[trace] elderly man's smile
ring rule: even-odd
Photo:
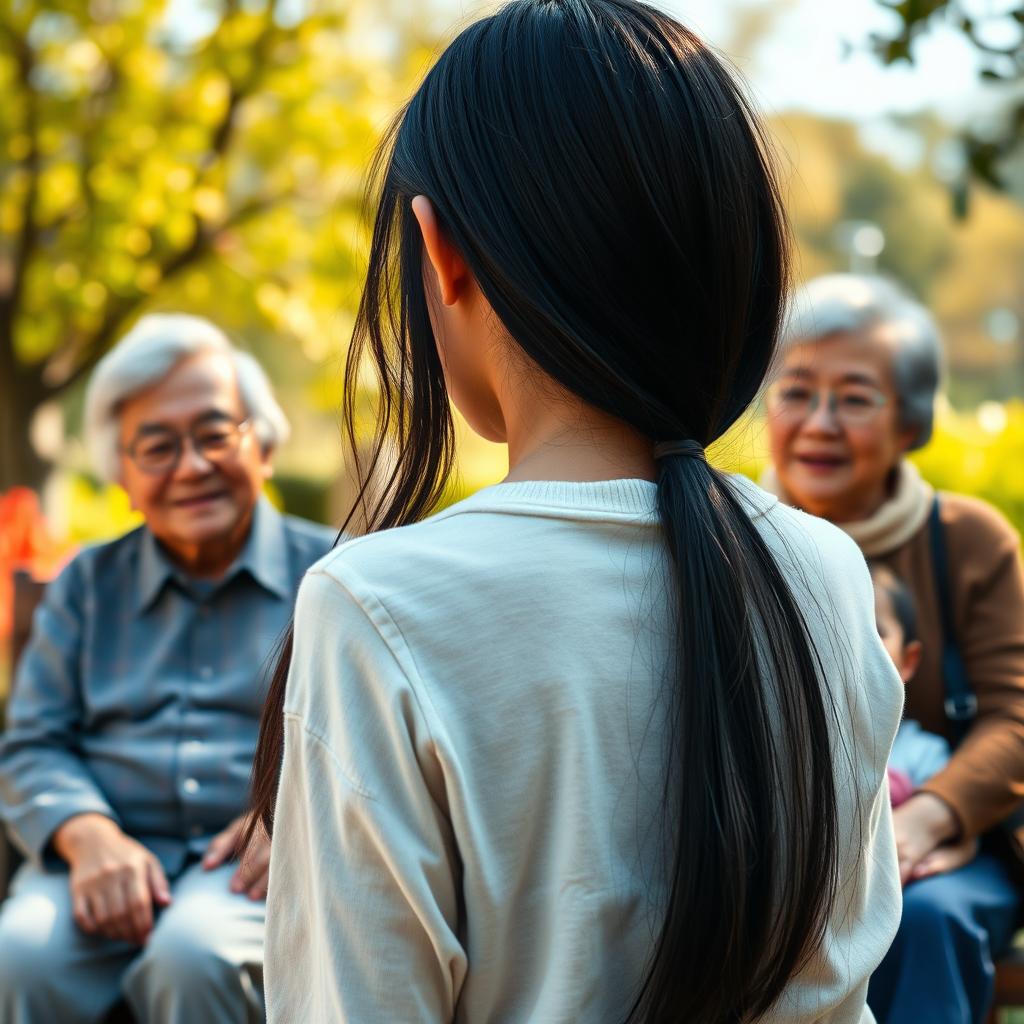
[[[218,490],[219,491],[176,498],[170,502],[175,508],[184,509],[205,509],[230,498],[228,491]]]

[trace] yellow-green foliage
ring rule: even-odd
[[[934,438],[930,444],[912,458],[925,476],[938,489],[969,494],[986,500],[1001,510],[1020,533],[1024,530],[1024,402],[1015,401],[1004,404],[985,402],[974,411],[959,413],[947,409],[940,413]]]
[[[142,517],[131,509],[128,497],[124,490],[115,485],[97,486],[83,476],[73,475],[66,480],[67,495],[66,499],[69,512],[68,527],[69,539],[79,544],[108,540],[121,535],[141,523]]]
[[[718,468],[730,472],[741,473],[757,481],[769,461],[767,433],[763,419],[758,415],[750,415],[744,417],[725,435],[708,450],[708,457],[712,464]]]

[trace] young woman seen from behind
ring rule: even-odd
[[[367,536],[342,545],[306,576],[297,606],[293,641],[269,695],[255,771],[255,809],[273,835],[267,957],[268,1010],[273,1021],[339,1021],[850,1022],[866,1021],[865,984],[896,931],[900,892],[882,779],[901,704],[901,686],[874,629],[871,582],[856,548],[837,531],[708,466],[702,453],[754,400],[774,354],[788,273],[785,222],[762,131],[730,72],[706,45],[668,16],[630,0],[517,0],[462,32],[442,55],[395,124],[376,164],[379,195],[368,275],[347,370],[349,426],[361,372],[375,366],[382,396],[377,451],[395,444],[398,459]],[[452,468],[451,399],[478,433],[509,446],[507,479],[429,518]]]

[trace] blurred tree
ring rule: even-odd
[[[962,32],[980,56],[980,78],[1001,88],[997,112],[985,119],[987,123],[982,129],[974,127],[962,134],[965,171],[953,183],[955,207],[962,216],[967,210],[969,175],[998,190],[1011,191],[1024,200],[1024,2],[981,5],[957,0],[875,0],[898,17],[896,31],[890,34],[873,34],[870,47],[886,65],[902,61],[912,63],[915,40],[938,23],[949,25]]]
[[[39,408],[86,376],[106,349],[147,308],[174,306],[204,313],[226,326],[260,321],[268,332],[296,339],[310,359],[324,358],[330,311],[352,306],[362,236],[359,203],[363,169],[380,129],[396,105],[402,79],[396,65],[417,58],[416,41],[392,37],[369,26],[364,3],[298,5],[265,0],[173,3],[155,0],[0,0],[0,293],[0,491],[15,482],[37,484],[46,468],[29,443],[30,425]]]
[[[953,227],[942,190],[923,168],[901,169],[884,157],[865,148],[856,126],[848,122],[823,119],[809,114],[795,113],[773,119],[773,128],[790,169],[786,200],[799,245],[799,272],[804,278],[832,270],[851,270],[850,242],[836,229],[845,222],[866,221],[877,225],[884,234],[885,246],[878,260],[878,269],[898,279],[924,299],[930,299],[937,276],[949,260],[953,243]]]
[[[959,405],[973,405],[990,398],[1004,399],[1024,393],[1024,295],[1019,284],[1024,277],[1024,206],[980,182],[973,188],[971,216],[965,220],[953,216],[945,187],[932,173],[934,150],[944,145],[950,130],[927,118],[901,126],[926,143],[916,160],[899,164],[865,146],[855,125],[794,112],[772,120],[779,150],[785,154],[787,204],[798,245],[797,274],[802,278],[852,267],[848,236],[836,230],[842,222],[867,221],[880,227],[886,244],[877,261],[878,269],[904,283],[934,311],[942,327],[950,373],[947,385],[951,399]]]

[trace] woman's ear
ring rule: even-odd
[[[440,298],[444,305],[451,306],[457,302],[463,291],[464,285],[469,275],[466,263],[441,230],[433,205],[426,196],[418,195],[412,199],[412,210],[420,228],[427,257],[433,269],[437,281]]]

